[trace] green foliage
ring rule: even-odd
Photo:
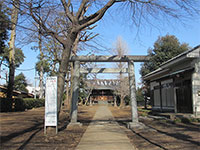
[[[14,102],[14,111],[23,111],[27,109],[30,109],[39,107],[43,107],[45,104],[45,100],[43,99],[39,99],[27,98],[23,99],[17,98],[18,99],[14,99],[13,104]]]
[[[27,98],[23,99],[23,100],[25,104],[25,109],[29,109],[41,107],[45,106],[45,99],[36,99],[30,98]]]
[[[88,95],[88,92],[85,90],[87,85],[86,85],[85,81],[86,79],[86,75],[85,77],[82,73],[80,76],[80,88],[79,95],[78,99],[81,100],[85,101]]]
[[[137,88],[136,93],[136,100],[139,101],[144,101],[144,96],[142,92],[142,88]]]
[[[14,87],[15,90],[24,91],[24,92],[28,92],[27,88],[26,90],[27,83],[26,78],[23,73],[18,74],[20,75],[15,76]]]
[[[82,100],[85,101],[88,94],[87,93],[85,90],[80,90],[78,99],[82,101]]]
[[[23,99],[19,98],[15,98],[17,99],[13,99],[13,108],[12,106],[13,111],[24,111],[26,109],[26,105]]]
[[[143,108],[138,108],[138,112],[140,116],[144,116],[142,117],[148,116],[148,114],[149,114],[151,110],[141,109]]]
[[[200,118],[191,118],[190,121],[193,122],[200,122]]]
[[[6,10],[4,5],[3,2],[0,2],[0,53],[1,55],[4,51],[5,47],[5,42],[8,38],[9,22],[9,18],[8,18]]]
[[[24,61],[25,56],[24,55],[24,54],[22,50],[18,48],[16,48],[15,51],[15,66],[16,68],[20,66]],[[0,54],[0,56],[1,56],[3,61],[5,61],[5,63],[9,64],[9,51],[10,51],[8,47],[7,46],[4,50],[4,52]]]
[[[130,96],[128,95],[127,96],[126,95],[124,99],[125,105],[130,105]]]
[[[174,123],[181,123],[182,122],[180,118],[175,118],[174,121]]]
[[[141,112],[150,113],[152,111],[147,109],[142,108],[138,108],[138,111]]]
[[[163,37],[159,37],[158,39],[154,44],[154,48],[148,50],[148,55],[151,57],[149,62],[146,62],[143,64],[141,69],[140,72],[141,75],[144,76],[149,73],[159,68],[160,65],[170,59],[185,51],[189,49],[189,48],[188,44],[185,43],[181,44],[175,36],[171,35],[167,35]]]
[[[50,71],[50,65],[48,61],[49,60],[40,60],[42,61],[39,60],[36,64],[36,71],[37,69],[39,76],[40,74],[41,69],[40,69],[42,65],[43,69],[43,73],[49,73]]]
[[[198,118],[194,118],[180,117],[182,118],[176,117],[174,121],[174,123],[182,123],[189,124],[193,122],[200,122],[200,119]]]
[[[51,76],[54,76],[58,74],[58,70],[60,62],[62,50],[63,48],[61,44],[57,42],[56,41],[54,38],[49,38],[42,39],[42,46],[40,54],[38,57],[38,61],[36,67],[37,70],[39,74],[41,70],[40,68],[42,65],[44,69],[43,71],[44,75],[46,73]],[[40,48],[38,47],[34,47],[35,50]]]
[[[18,111],[26,111],[24,110],[29,109],[41,107],[45,106],[45,101],[44,99],[40,99],[26,98],[25,99],[17,98],[13,99],[1,98],[0,101],[0,112]]]
[[[25,56],[24,55],[23,51],[21,49],[17,48],[15,52],[15,67],[19,67],[24,61]]]

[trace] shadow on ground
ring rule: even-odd
[[[0,139],[1,140],[0,145],[0,150],[20,150],[24,149],[33,150],[37,149],[38,150],[53,150],[57,149],[61,150],[70,149],[74,149],[78,144],[82,136],[90,122],[95,112],[95,108],[86,107],[79,107],[78,117],[80,121],[84,125],[81,127],[73,127],[68,130],[69,118],[69,114],[67,111],[63,111],[60,116],[60,120],[58,124],[58,131],[59,131],[57,135],[55,134],[55,130],[53,129],[54,134],[44,135],[44,122],[43,118],[44,114],[44,108],[35,109],[26,112],[8,113],[1,113],[0,116],[1,126],[0,130],[1,134]]]
[[[147,150],[145,149],[152,150],[161,150],[159,149],[166,150],[179,150],[177,149],[186,150],[190,150],[194,149],[195,150],[200,149],[200,124],[198,123],[175,123],[171,121],[162,120],[158,120],[146,117],[141,117],[140,122],[141,122],[146,125],[146,129],[138,129],[126,130],[127,135],[133,144],[140,150]],[[116,120],[121,127],[124,128],[128,125],[126,124],[131,121],[131,113],[130,108],[117,109],[115,108],[110,108]]]

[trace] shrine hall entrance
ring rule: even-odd
[[[93,89],[91,94],[89,98],[89,100],[90,100],[92,104],[114,104],[114,91],[110,89]]]
[[[88,100],[90,104],[109,104],[117,106],[116,105],[115,101],[116,102],[118,94],[117,95],[116,88],[118,86],[120,86],[120,80],[118,79],[97,79],[93,80],[86,80],[85,82],[87,86],[86,87],[88,91],[92,91],[90,95]]]

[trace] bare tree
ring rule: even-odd
[[[116,91],[117,95],[120,95],[120,107],[124,106],[125,105],[124,100],[124,99],[127,95],[127,91],[130,91],[126,88],[128,87],[127,82],[127,78],[125,78],[125,77],[120,71],[118,78],[120,82],[120,84],[116,87]],[[121,57],[127,54],[128,54],[128,47],[126,42],[119,36],[114,44],[114,48],[112,49],[112,53]],[[127,68],[127,64],[123,62],[120,62],[116,64],[118,69],[122,70],[123,68]]]
[[[130,92],[129,87],[129,82],[128,77],[121,76],[123,77],[120,78],[120,82],[118,87],[117,85],[115,88],[115,93],[116,95],[120,95],[120,101],[121,99],[120,106],[121,107],[125,106],[125,102],[124,101],[125,97],[129,95],[130,94],[129,90]]]
[[[81,32],[77,35],[77,37],[74,42],[72,50],[72,54],[70,55],[74,56],[78,54],[76,53],[84,50],[79,47],[79,45],[80,45],[87,42],[87,41],[91,41],[92,40],[97,36],[99,35],[97,34],[93,34],[93,32],[88,32],[97,26],[92,26],[94,27],[88,28],[86,29]],[[74,71],[73,64],[72,62],[69,66],[70,68],[70,75],[69,73],[68,71],[67,76],[68,80],[67,78],[66,93],[66,100],[65,98],[66,104],[68,104],[67,109],[70,110],[72,97],[73,85],[73,79],[74,75],[73,73]],[[69,88],[69,84],[70,86],[70,91]],[[69,78],[69,74],[70,76],[70,79]],[[90,97],[86,98],[89,99],[89,98]],[[70,84],[69,83],[70,80]]]
[[[193,15],[198,13],[199,4],[197,1],[185,0],[158,1],[152,0],[108,0],[104,1],[90,0],[73,1],[69,0],[52,1],[48,0],[40,0],[41,6],[37,1],[27,0],[21,0],[21,4],[24,8],[24,12],[32,17],[34,21],[38,23],[41,27],[45,35],[51,36],[59,42],[63,47],[61,62],[59,67],[58,78],[58,108],[60,112],[60,108],[64,89],[65,78],[67,71],[70,57],[73,45],[80,31],[84,30],[94,24],[101,20],[104,15],[114,4],[121,3],[130,8],[130,13],[136,26],[138,26],[145,21],[151,23],[152,18],[157,19],[167,18],[170,19],[174,18],[179,19],[184,16]],[[54,11],[56,14],[56,10],[63,10],[65,15],[65,19],[68,23],[65,29],[60,32],[57,32],[51,28],[51,24],[49,24],[48,19],[52,17],[50,14]],[[46,10],[47,14],[43,17],[38,16],[38,8],[41,7]],[[55,22],[58,20],[54,17]]]
[[[87,87],[87,96],[85,101],[85,105],[87,105],[90,97],[92,93],[92,92],[97,86],[97,78],[95,73],[92,78],[94,79],[86,81]],[[92,103],[91,98],[90,100],[90,106]]]

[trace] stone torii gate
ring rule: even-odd
[[[129,127],[132,126],[138,125],[138,114],[137,109],[136,94],[135,77],[134,62],[144,62],[149,60],[149,56],[126,55],[121,57],[116,55],[112,56],[104,56],[100,55],[98,56],[93,55],[89,56],[72,56],[69,62],[73,62],[74,68],[73,88],[72,102],[71,113],[71,120],[70,125],[80,124],[77,120],[78,99],[79,89],[79,79],[80,73],[128,73],[129,77],[130,94],[131,106],[132,121],[133,122],[129,123]],[[126,68],[122,69],[122,70],[114,68],[89,68],[85,70],[84,69],[80,69],[80,62],[127,62],[128,64],[128,69]]]

